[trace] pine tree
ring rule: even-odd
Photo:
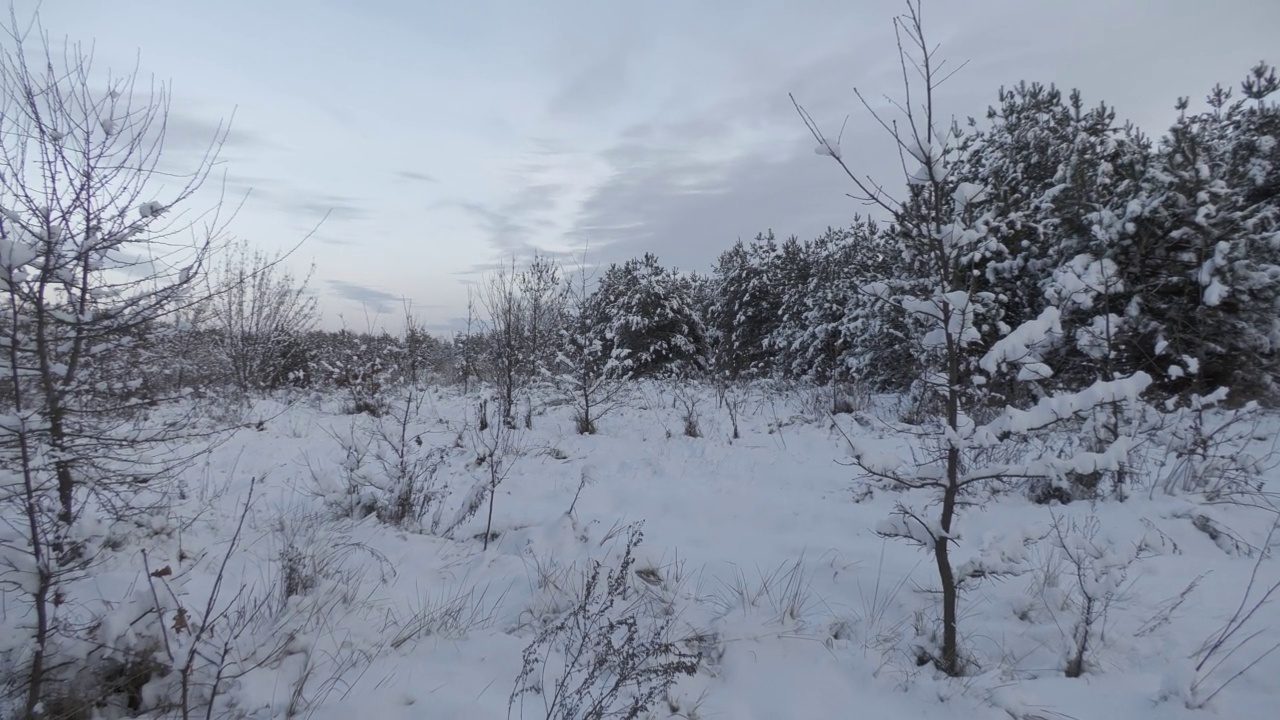
[[[1280,309],[1280,250],[1274,237],[1280,222],[1280,205],[1275,190],[1280,181],[1280,111],[1270,97],[1278,91],[1274,72],[1267,65],[1259,65],[1241,86],[1245,97],[1232,101],[1232,90],[1218,86],[1207,96],[1208,110],[1191,114],[1187,98],[1178,102],[1180,116],[1157,148],[1157,156],[1143,182],[1140,215],[1129,224],[1126,241],[1143,249],[1129,267],[1141,305],[1139,358],[1134,363],[1145,363],[1167,392],[1208,392],[1225,385],[1253,394],[1274,392],[1280,332],[1276,311]]]
[[[632,377],[673,376],[685,377],[705,369],[707,348],[703,323],[695,308],[692,283],[672,269],[662,267],[653,253],[646,253],[643,257],[630,260],[622,265],[612,264],[602,277],[597,290],[600,311],[609,318],[598,339],[608,353],[613,374]]]
[[[1053,86],[1023,83],[999,93],[999,105],[988,110],[989,127],[979,128],[972,119],[956,165],[957,188],[982,188],[981,196],[968,199],[984,206],[984,231],[997,241],[969,260],[969,271],[977,278],[977,288],[993,293],[993,309],[979,329],[985,338],[973,348],[983,352],[1010,328],[1038,317],[1047,306],[1067,303],[1062,332],[1080,342],[1061,345],[1056,352],[1057,365],[1067,370],[1054,376],[1056,387],[1080,387],[1100,378],[1111,379],[1116,371],[1110,364],[1114,348],[1127,339],[1124,314],[1129,298],[1121,294],[1126,285],[1119,276],[1088,293],[1088,303],[1069,303],[1086,278],[1072,276],[1074,272],[1124,265],[1123,249],[1097,230],[1101,219],[1112,218],[1133,196],[1145,165],[1147,145],[1131,126],[1117,125],[1114,110],[1104,103],[1086,110],[1081,94],[1075,90],[1066,97]],[[1098,317],[1105,318],[1108,351],[1100,359],[1096,348]]]
[[[759,234],[749,245],[740,241],[721,255],[714,269],[717,291],[717,301],[707,324],[716,339],[713,357],[717,373],[729,381],[766,375],[772,366],[773,350],[767,341],[780,325],[780,301],[777,277],[771,272],[778,249],[773,233]]]

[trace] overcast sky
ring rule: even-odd
[[[404,297],[422,319],[442,330],[465,312],[466,288],[479,270],[514,253],[574,251],[589,243],[588,264],[606,263],[653,251],[668,265],[705,271],[731,242],[771,228],[780,236],[810,237],[858,212],[835,166],[812,153],[813,143],[786,97],[793,91],[820,123],[836,130],[848,114],[843,153],[854,166],[893,179],[894,155],[851,94],[854,86],[875,95],[898,90],[891,18],[904,8],[901,0],[751,2],[744,0],[465,0],[218,0],[43,0],[40,17],[51,35],[95,42],[99,64],[122,68],[139,58],[143,72],[173,83],[170,140],[174,153],[191,152],[234,112],[233,130],[223,156],[229,196],[248,199],[231,228],[235,235],[273,249],[296,243],[328,212],[328,219],[300,252],[298,266],[312,261],[327,325],[365,329],[368,318],[396,328]],[[1082,89],[1088,102],[1105,100],[1153,134],[1165,128],[1180,94],[1200,99],[1215,82],[1235,84],[1258,59],[1280,62],[1280,2],[1270,0],[925,0],[927,30],[954,62],[969,61],[940,98],[946,113],[981,116],[1000,86],[1026,79]],[[34,1],[15,0],[19,16],[30,15]]]

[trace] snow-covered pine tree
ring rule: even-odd
[[[1180,116],[1158,147],[1156,161],[1144,182],[1143,215],[1133,226],[1134,241],[1148,246],[1142,266],[1134,269],[1144,281],[1138,290],[1143,301],[1141,327],[1151,368],[1167,391],[1208,393],[1223,385],[1250,394],[1275,394],[1280,329],[1280,246],[1275,237],[1280,224],[1280,201],[1275,190],[1280,179],[1280,109],[1272,98],[1280,88],[1274,70],[1262,63],[1241,85],[1243,97],[1233,101],[1232,90],[1218,86],[1207,96],[1208,110],[1191,114],[1187,98],[1179,101]]]
[[[568,290],[560,265],[544,255],[537,254],[516,274],[516,283],[522,299],[526,316],[525,324],[526,348],[523,354],[525,364],[523,371],[529,378],[536,380],[542,378],[552,367],[565,318]]]
[[[731,381],[764,375],[771,369],[773,351],[767,341],[779,326],[780,301],[777,278],[771,272],[778,249],[773,233],[769,231],[744,244],[741,240],[720,256],[714,270],[718,296],[708,321],[708,331],[715,338],[713,358],[715,372],[725,380]]]
[[[1087,109],[1078,90],[1065,97],[1053,86],[1023,83],[999,93],[999,104],[988,111],[989,126],[981,127],[972,120],[961,145],[954,172],[957,182],[983,188],[984,197],[972,198],[986,206],[986,233],[997,241],[986,254],[969,260],[979,289],[993,293],[993,309],[980,329],[984,338],[973,350],[984,351],[1010,328],[1039,316],[1045,307],[1065,299],[1063,286],[1047,295],[1050,286],[1076,269],[1096,269],[1099,262],[1117,263],[1123,249],[1095,231],[1099,215],[1112,216],[1131,199],[1144,167],[1146,143],[1128,126],[1116,125],[1114,110],[1104,104]],[[1102,315],[1111,319],[1109,339],[1113,345],[1121,343],[1127,297],[1120,294],[1125,284],[1117,277],[1102,294],[1095,288],[1087,304],[1062,317],[1064,333],[1092,341],[1095,316]],[[1055,386],[1078,388],[1112,372],[1099,367],[1097,354],[1068,343],[1058,349]]]
[[[673,269],[663,267],[651,252],[620,265],[611,265],[601,279],[596,290],[600,310],[609,319],[598,339],[609,355],[614,374],[630,377],[653,377],[657,376],[688,377],[706,368],[706,343],[703,322],[695,309],[692,284]]]
[[[772,341],[779,349],[781,366],[792,376],[821,384],[863,382],[882,388],[903,388],[915,375],[915,367],[899,313],[892,313],[860,291],[868,283],[893,279],[893,258],[885,244],[885,238],[876,222],[857,217],[848,228],[831,228],[805,245],[804,252],[809,269],[807,276],[785,287],[781,324]]]
[[[612,356],[611,344],[608,340],[610,332],[610,318],[603,304],[604,296],[590,290],[587,269],[580,265],[573,283],[566,283],[568,291],[564,308],[564,318],[559,331],[559,348],[551,375],[553,383],[574,410],[575,427],[579,434],[596,434],[598,421],[621,404],[626,397],[628,374]]]

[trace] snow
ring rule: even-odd
[[[650,386],[651,405],[638,402],[602,420],[597,436],[576,435],[568,408],[540,406],[495,500],[495,541],[482,551],[483,514],[465,521],[452,540],[365,520],[335,519],[318,485],[337,488],[346,454],[336,440],[371,428],[372,418],[336,414],[340,399],[314,394],[287,405],[257,400],[244,425],[183,481],[191,488],[187,510],[206,509],[180,531],[182,548],[201,549],[201,560],[179,558],[166,516],[140,527],[130,542],[148,550],[151,570],[171,564],[177,596],[202,599],[212,586],[211,569],[224,553],[251,478],[258,478],[242,550],[232,555],[225,591],[273,592],[282,541],[292,535],[325,569],[319,585],[285,604],[247,642],[268,646],[288,627],[295,635],[282,658],[227,686],[227,696],[256,717],[283,716],[299,679],[310,671],[303,714],[318,718],[502,718],[534,622],[566,604],[577,572],[592,561],[617,562],[620,527],[644,521],[636,568],[657,579],[636,584],[671,611],[677,636],[699,638],[707,658],[697,676],[682,679],[656,709],[656,718],[954,718],[1104,717],[1137,718],[1267,717],[1280,695],[1273,681],[1280,659],[1270,657],[1199,712],[1185,708],[1197,676],[1184,661],[1236,608],[1255,558],[1228,555],[1191,521],[1189,500],[1157,493],[1128,501],[1048,507],[1030,504],[1020,493],[994,494],[963,510],[950,537],[957,573],[977,584],[962,598],[962,634],[980,669],[953,681],[916,664],[912,646],[929,644],[936,617],[932,558],[918,549],[943,537],[929,491],[884,491],[848,464],[849,444],[828,417],[806,413],[797,397],[780,397],[739,419],[743,438],[731,441],[729,421],[704,389],[703,438],[669,437],[663,426],[679,426],[668,388]],[[1094,559],[1087,588],[1116,595],[1084,679],[1066,679],[1060,669],[1071,636],[1070,583],[1044,589],[1044,571],[1054,563],[1048,536],[1055,521],[1084,524],[1092,517],[1104,531],[1093,545],[1071,544]],[[420,419],[430,445],[451,448],[437,480],[454,488],[445,516],[483,496],[469,434],[459,432],[476,399],[436,388]],[[125,646],[146,640],[132,623],[151,597],[138,555],[123,552],[75,588],[78,597],[103,597],[101,639]],[[895,433],[894,398],[880,397],[868,411],[876,420],[865,425],[836,418],[865,461],[899,472],[922,447],[916,437]],[[1097,384],[1078,397],[1003,414],[993,425],[1027,428],[1086,405],[1142,392],[1144,379]],[[1271,516],[1258,510],[1219,505],[1213,521],[1256,544]],[[1044,472],[1088,471],[1124,454],[1121,448],[1048,460]],[[1208,571],[1213,578],[1153,629],[1145,629],[1194,579]],[[1280,627],[1261,623],[1267,642],[1280,640]],[[938,477],[939,466],[926,463],[915,476]],[[1278,576],[1274,561],[1260,566],[1265,579]],[[572,517],[566,514],[585,477]]]
[[[963,210],[971,204],[978,202],[985,198],[987,194],[987,189],[983,186],[975,183],[967,182],[960,182],[957,186],[953,193],[953,198],[960,210]]]
[[[824,139],[814,148],[815,154],[823,156],[829,156],[837,160],[842,160],[842,151],[839,143]]]
[[[1213,278],[1204,290],[1203,297],[1203,304],[1209,307],[1216,307],[1226,298],[1229,293],[1229,288],[1221,283],[1217,278]]]
[[[1080,254],[1063,266],[1054,271],[1052,278],[1045,292],[1047,299],[1051,302],[1087,310],[1092,308],[1095,298],[1100,295],[1117,293],[1123,291],[1123,284],[1119,279],[1121,274],[1114,261],[1107,259],[1098,260],[1087,254]]]
[[[1052,343],[1061,332],[1060,313],[1056,307],[1045,307],[1038,318],[1024,323],[993,344],[991,348],[979,361],[979,366],[988,373],[994,373],[1007,364],[1012,363],[1019,363],[1028,377],[1022,377],[1020,372],[1019,380],[1048,378],[1052,374],[1048,367],[1039,361],[1040,357],[1038,351]]]
[[[6,238],[0,238],[0,268],[7,272],[20,268],[32,262],[39,257],[38,250],[24,243],[12,241]]]

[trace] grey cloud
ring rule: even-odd
[[[455,204],[475,219],[485,232],[488,242],[500,251],[511,251],[528,246],[529,227],[513,218],[513,213],[474,202],[460,202]]]
[[[328,215],[330,220],[352,221],[362,219],[370,214],[362,199],[332,194],[314,194],[279,180],[247,175],[229,175],[225,182],[225,188],[235,198],[248,196],[249,202],[261,201],[266,202],[290,214],[303,214],[311,218]]]
[[[536,252],[546,254],[535,242],[539,232],[554,228],[556,224],[548,215],[554,211],[559,200],[570,190],[561,184],[529,182],[512,197],[499,204],[489,205],[473,202],[450,203],[470,214],[480,226],[488,243],[499,259],[477,264],[466,272],[479,272],[496,267],[512,256],[528,257]],[[536,176],[538,168],[525,168],[526,175]]]
[[[706,271],[719,254],[739,238],[748,238],[772,228],[781,237],[793,234],[811,238],[829,226],[847,224],[862,208],[844,194],[847,188],[837,168],[813,154],[807,144],[794,144],[792,152],[780,159],[753,152],[730,163],[670,165],[661,163],[630,178],[600,187],[588,202],[575,234],[590,244],[599,263],[617,262],[647,252],[655,252],[665,264]]]
[[[311,237],[319,243],[331,246],[340,247],[352,246],[356,243],[352,240],[343,238],[339,238],[328,235],[317,233]]]
[[[625,97],[627,80],[629,72],[629,53],[623,50],[616,49],[589,64],[570,79],[550,101],[549,108],[552,114],[574,117],[610,106]]]
[[[398,178],[425,183],[438,183],[438,178],[428,174],[411,170],[400,170],[395,173]]]
[[[330,219],[345,220],[352,220],[361,219],[368,216],[369,211],[356,200],[337,196],[321,196],[313,199],[298,199],[289,204],[296,209],[303,212],[318,215],[327,215]]]
[[[559,260],[570,264],[580,256],[577,251],[550,250],[529,244],[500,258],[472,264],[464,269],[450,273],[459,278],[459,282],[464,285],[475,285],[475,277],[484,273],[504,268],[510,268],[513,256],[518,266],[523,261],[531,259],[535,255],[553,260]]]
[[[285,211],[314,217],[319,216],[327,216],[329,220],[344,221],[351,221],[363,219],[369,215],[369,211],[359,199],[335,195],[315,195],[292,189],[259,193],[270,202]]]
[[[242,198],[247,197],[253,199],[264,198],[272,194],[272,189],[282,187],[279,181],[260,177],[236,174],[229,174],[225,179],[222,186],[229,196],[238,202]]]
[[[212,148],[221,140],[223,155],[229,151],[259,149],[269,145],[263,137],[238,127],[230,115],[217,119],[171,109],[163,121],[165,152],[188,153],[202,153]],[[157,131],[162,128],[155,126]]]
[[[340,298],[358,303],[377,314],[389,312],[396,308],[403,300],[401,296],[375,288],[343,280],[329,279],[326,283],[331,294]]]
[[[636,124],[620,135],[619,142],[600,156],[615,169],[609,180],[592,190],[571,233],[575,241],[590,247],[595,261],[606,264],[654,251],[665,264],[703,271],[739,237],[745,238],[772,229],[782,237],[794,233],[804,237],[818,234],[828,226],[845,224],[862,209],[843,194],[847,189],[836,169],[811,152],[812,142],[787,98],[788,85],[819,97],[829,97],[837,83],[829,79],[831,67],[845,58],[827,57],[821,65],[827,74],[806,66],[779,80],[777,87],[727,98],[703,113],[666,124]],[[753,145],[745,145],[729,160],[699,151],[744,130],[756,138]],[[819,118],[838,118],[830,101],[813,111]],[[854,136],[847,132],[845,143],[872,143],[871,135]]]

